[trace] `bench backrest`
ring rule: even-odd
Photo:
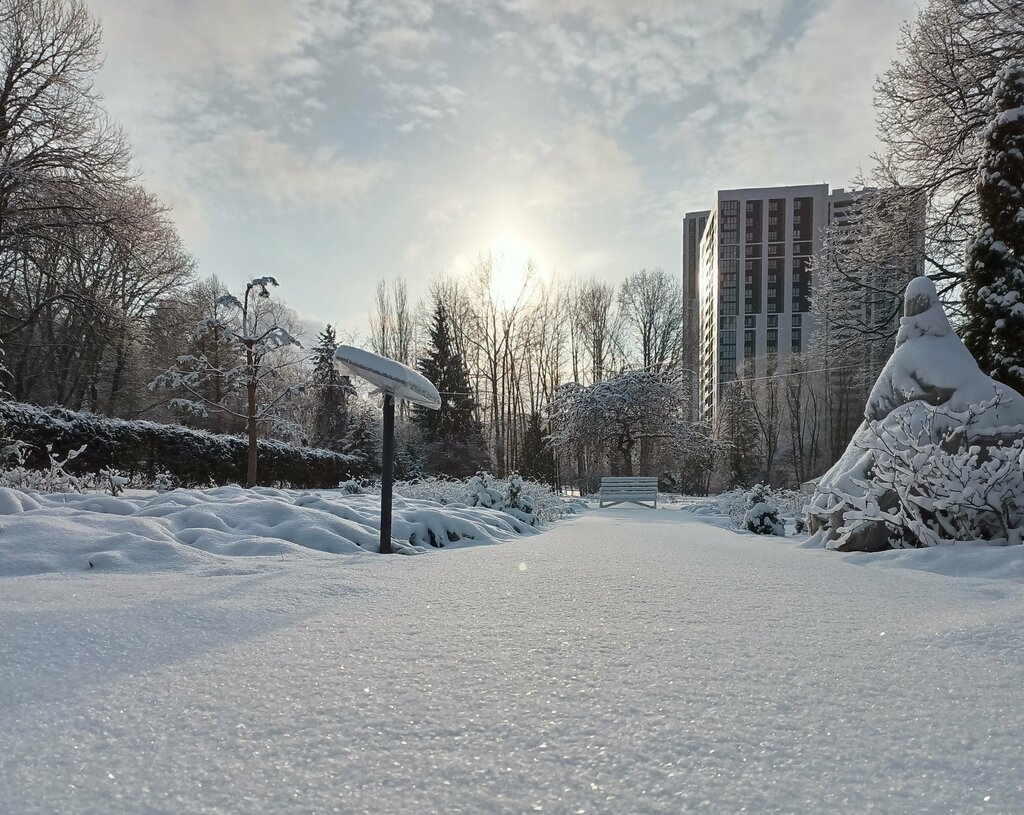
[[[601,492],[605,493],[626,494],[656,494],[658,487],[658,479],[654,477],[603,477],[601,481]]]

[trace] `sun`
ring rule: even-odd
[[[527,271],[529,265],[537,266],[536,254],[531,251],[529,244],[517,234],[512,232],[504,232],[490,242],[489,247],[493,262],[491,285],[491,293],[499,302],[510,305],[516,302],[525,292],[534,280],[535,274]]]

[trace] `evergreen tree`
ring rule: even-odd
[[[484,449],[481,427],[474,414],[477,406],[472,392],[467,366],[455,347],[449,324],[449,315],[443,303],[436,299],[430,329],[430,346],[425,356],[419,360],[418,370],[437,387],[442,399],[441,409],[435,411],[416,406],[413,413],[413,420],[422,430],[427,446],[427,465],[432,472],[457,477],[465,477],[489,466],[488,458]]]
[[[379,410],[363,400],[358,400],[348,412],[348,425],[347,432],[340,445],[340,451],[358,458],[355,475],[362,477],[368,477],[379,474],[380,468],[379,456],[382,444]]]
[[[982,227],[980,236],[968,247],[964,300],[967,321],[963,333],[963,341],[986,373],[1019,391],[1024,391],[1024,65],[1015,62],[999,70],[992,97],[993,116],[985,132],[977,194]]]
[[[717,437],[727,451],[723,463],[730,486],[747,486],[756,482],[760,464],[757,454],[758,428],[749,396],[738,382],[725,383],[719,405],[718,428]]]
[[[354,391],[349,377],[342,375],[334,365],[334,353],[337,347],[337,338],[334,328],[329,324],[318,336],[316,345],[312,350],[313,369],[311,374],[312,408],[312,445],[341,451],[348,428],[348,400]]]
[[[523,446],[520,472],[524,477],[555,486],[557,479],[557,469],[553,449],[547,442],[545,430],[542,423],[542,418],[540,412],[532,412],[529,417],[526,432],[523,438]]]

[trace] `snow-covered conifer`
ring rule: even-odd
[[[442,403],[440,410],[432,410],[420,407],[414,407],[413,420],[422,430],[428,446],[427,465],[431,471],[455,477],[464,477],[488,465],[481,427],[475,415],[476,405],[466,364],[457,350],[452,336],[449,315],[444,303],[435,298],[430,329],[430,345],[418,365],[419,371],[434,384],[441,395]]]
[[[310,383],[313,398],[312,411],[312,442],[315,446],[327,449],[340,450],[348,427],[348,401],[354,390],[349,377],[342,375],[334,365],[334,354],[338,344],[335,330],[330,324],[317,337],[317,343],[312,350],[312,368]]]
[[[964,342],[987,374],[1019,391],[1024,389],[1024,63],[1011,63],[999,71],[992,96],[992,117],[984,134],[984,146],[977,187],[979,210],[982,222],[981,233],[968,248],[964,301],[967,321],[963,334]]]

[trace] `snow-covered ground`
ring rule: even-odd
[[[175,569],[83,570],[0,579],[0,811],[15,813],[614,813],[683,812],[1016,813],[1024,811],[1024,588],[1019,551],[905,552],[852,557],[711,526],[677,509],[616,508],[594,511],[535,535],[415,557],[341,556],[297,548],[272,556],[181,562]],[[949,577],[935,571],[990,573],[1001,578]],[[0,541],[8,537],[15,515],[0,519]]]

